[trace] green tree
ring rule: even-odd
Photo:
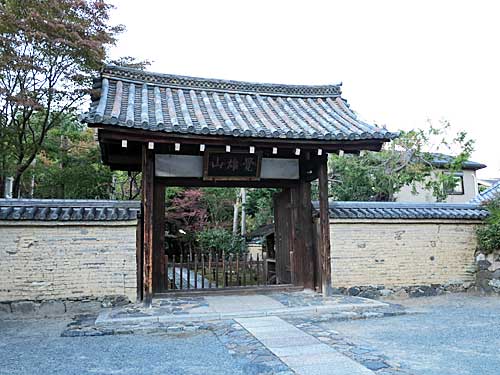
[[[438,201],[446,199],[448,191],[456,186],[457,181],[454,173],[462,170],[463,162],[467,160],[473,150],[474,141],[468,138],[466,132],[460,132],[454,135],[449,136],[450,124],[443,120],[439,126],[435,127],[430,124],[426,130],[419,129],[401,133],[401,137],[389,143],[379,152],[365,152],[358,155],[331,155],[329,161],[329,168],[331,172],[330,187],[330,196],[337,200],[348,201],[392,201],[403,186],[410,185],[414,191],[418,184],[431,191]],[[436,167],[433,161],[435,157],[435,152],[453,153],[457,154],[445,166],[446,172]]]
[[[14,196],[19,196],[22,177],[42,148],[48,132],[60,122],[62,117],[76,110],[82,103],[84,97],[88,94],[92,76],[97,72],[106,56],[106,47],[115,43],[115,37],[123,28],[119,26],[108,26],[110,5],[102,0],[0,0],[0,169],[0,180],[1,185],[8,173],[14,175]]]
[[[231,227],[233,216],[233,206],[236,202],[237,192],[237,188],[204,188],[200,190],[204,193],[202,199],[208,212],[209,221],[213,227]]]
[[[246,211],[248,216],[253,219],[253,228],[249,226],[248,230],[251,230],[262,225],[274,222],[273,221],[273,198],[274,194],[280,191],[280,189],[270,188],[254,188],[248,189],[247,198]]]
[[[486,205],[491,215],[486,219],[484,224],[477,229],[478,249],[483,252],[487,254],[500,250],[500,193],[494,199],[490,200]]]
[[[33,176],[34,184],[33,196],[39,198],[108,199],[111,192],[112,173],[107,166],[102,165],[98,146],[94,139],[94,132],[72,116],[65,116],[59,125],[49,131],[37,157],[35,167],[30,169]]]
[[[197,232],[196,237],[198,243],[203,252],[208,252],[212,251],[223,252],[227,254],[232,253],[239,253],[243,248],[244,240],[245,239],[238,235],[234,235],[230,230],[223,228],[210,228]]]

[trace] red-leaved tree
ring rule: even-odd
[[[0,0],[0,188],[8,172],[14,176],[13,196],[19,196],[21,178],[40,150],[49,130],[57,125],[65,114],[75,110],[80,106],[91,85],[91,79],[101,67],[106,55],[106,47],[115,43],[115,37],[123,28],[119,26],[108,26],[110,6],[104,0]]]

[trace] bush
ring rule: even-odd
[[[478,246],[479,250],[486,254],[491,253],[497,250],[500,250],[500,194],[496,198],[489,202],[486,206],[490,212],[490,216],[488,218],[485,222],[485,225],[481,226],[477,231]]]
[[[222,251],[226,253],[236,253],[240,252],[243,247],[244,243],[244,238],[237,235],[233,235],[231,231],[223,228],[210,228],[197,233],[196,238],[200,247],[201,247],[202,251]]]

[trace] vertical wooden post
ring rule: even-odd
[[[136,272],[137,279],[136,277],[137,283],[137,300],[138,302],[143,300],[143,240],[143,225],[142,216],[143,215],[139,214],[137,222],[136,237],[136,268],[137,274]]]
[[[301,179],[298,185],[290,188],[291,216],[291,237],[292,235],[291,247],[293,251],[293,259],[291,263],[292,279],[292,283],[309,288],[314,288],[314,258],[312,238],[313,234],[310,183]]]
[[[273,198],[275,231],[275,259],[276,261],[275,268],[277,283],[290,283],[295,284],[292,262],[293,255],[292,236],[291,204],[290,199],[291,193],[289,188],[284,188],[280,193],[276,193]]]
[[[167,277],[166,273],[165,254],[164,242],[165,238],[165,185],[154,182],[153,203],[153,252],[153,292],[162,292],[166,290],[166,285]]]
[[[305,288],[314,289],[315,284],[314,269],[315,256],[314,251],[313,237],[314,235],[313,231],[311,193],[311,186],[310,182],[301,180],[299,185],[300,203],[299,210],[300,208],[299,216],[301,224],[301,230],[300,234],[304,244],[303,251],[302,271],[303,273],[303,284]]]
[[[290,193],[290,229],[289,227],[291,241],[290,242],[290,264],[291,280],[292,284],[299,286],[303,286],[303,275],[301,271],[301,264],[303,256],[302,247],[303,249],[303,244],[300,232],[300,206],[299,186],[294,186],[289,189]]]
[[[154,152],[148,149],[145,143],[142,148],[142,206],[143,236],[143,302],[146,307],[151,307],[152,303],[153,285],[153,272],[154,234],[154,211],[153,207],[154,201]]]
[[[324,296],[331,295],[331,291],[332,287],[331,282],[331,260],[330,239],[329,216],[328,189],[328,185],[327,156],[321,162],[319,166],[319,174],[318,172],[319,181],[318,185],[319,189],[320,229],[320,237],[318,243],[319,253],[321,258],[322,272],[321,278],[322,282],[322,292]]]

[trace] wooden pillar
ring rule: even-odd
[[[290,189],[286,188],[279,193],[275,193],[273,201],[274,207],[275,241],[276,276],[278,283],[294,283],[293,277],[292,263],[293,251],[291,239],[292,232],[291,228],[292,224],[291,219],[290,196]]]
[[[151,306],[153,293],[164,291],[166,283],[166,275],[164,251],[164,233],[165,224],[164,220],[165,200],[165,186],[155,181],[154,150],[149,150],[145,144],[142,151],[142,221],[143,225],[142,230],[142,298],[145,306]]]
[[[311,192],[310,183],[303,180],[300,180],[297,186],[290,188],[291,224],[291,247],[293,251],[293,261],[291,265],[291,270],[293,274],[292,281],[294,284],[302,286],[306,288],[314,288],[314,252],[312,238],[313,234],[311,202]]]
[[[313,238],[312,206],[311,199],[311,186],[310,182],[304,181],[301,180],[299,184],[299,195],[300,199],[299,204],[299,214],[300,230],[299,234],[303,242],[302,257],[302,269],[301,267],[303,285],[305,288],[314,289],[315,283],[314,267],[315,257]]]
[[[154,203],[155,199],[154,192],[154,170],[154,151],[148,149],[146,145],[143,145],[142,152],[142,217],[143,227],[142,231],[143,239],[143,281],[142,285],[143,291],[143,302],[146,307],[150,307],[152,303],[153,289],[153,275],[154,237],[154,222],[155,218],[154,211]]]
[[[303,256],[303,249],[304,245],[300,233],[300,202],[299,187],[295,186],[289,189],[290,195],[289,197],[290,201],[290,209],[289,213],[290,217],[290,226],[289,230],[290,234],[290,264],[291,280],[292,284],[299,286],[303,286],[303,277],[301,264]]]
[[[165,185],[155,182],[154,185],[153,222],[153,293],[166,291],[166,268],[164,243],[165,239]]]
[[[329,215],[328,192],[328,185],[327,156],[320,162],[318,175],[319,179],[319,209],[320,213],[319,222],[319,235],[320,233],[318,244],[319,253],[321,258],[321,268],[322,292],[324,296],[331,295],[332,286],[331,281],[331,261],[330,238]]]
[[[139,214],[137,223],[136,234],[136,263],[137,297],[137,301],[143,301],[143,261],[144,257],[143,240],[143,224],[142,215]]]

